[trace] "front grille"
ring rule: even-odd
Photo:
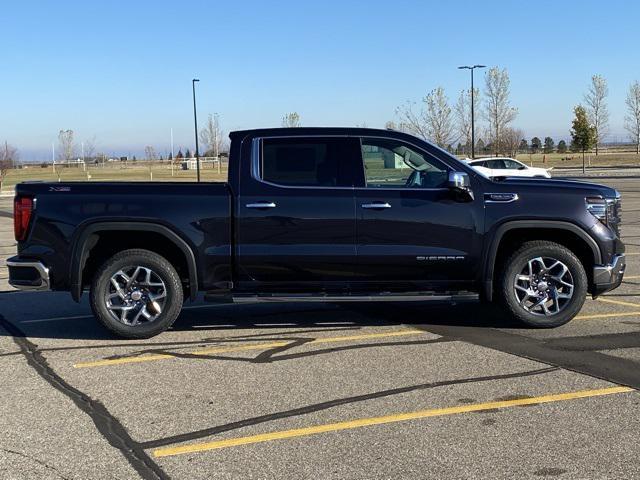
[[[620,237],[620,226],[622,218],[622,203],[619,195],[614,199],[607,199],[607,215],[610,228],[615,232],[618,237]]]

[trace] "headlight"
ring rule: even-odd
[[[587,197],[586,199],[586,206],[588,211],[595,217],[605,225],[609,226],[612,222],[617,220],[616,204],[617,200],[613,198]]]
[[[600,197],[586,197],[586,205],[587,209],[590,213],[604,224],[607,225],[607,203],[605,199]]]

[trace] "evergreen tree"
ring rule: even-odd
[[[566,140],[561,140],[558,142],[557,151],[559,153],[566,153],[567,151],[567,145],[565,141]]]
[[[533,137],[531,141],[531,152],[535,154],[536,153],[541,149],[542,145],[542,144],[541,140],[537,137]]]
[[[544,142],[544,153],[551,153],[554,151],[555,145],[554,140],[550,137],[546,136]]]
[[[580,104],[574,108],[574,119],[572,123],[571,135],[572,137],[572,144],[576,150],[582,152],[583,164],[583,174],[585,170],[585,152],[593,148],[597,141],[597,132],[594,126],[588,121],[586,110]]]

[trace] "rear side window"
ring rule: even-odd
[[[348,138],[324,138],[320,137],[311,139],[299,138],[281,138],[263,139],[262,154],[260,165],[260,175],[263,180],[276,184],[288,186],[347,187],[353,186],[353,180],[351,172],[353,168],[353,162],[359,162],[359,157],[353,158],[354,152],[359,153],[359,145],[356,139]]]

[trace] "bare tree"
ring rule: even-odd
[[[503,130],[503,139],[502,143],[504,152],[509,156],[513,158],[516,158],[519,148],[524,137],[524,132],[519,129],[508,127]]]
[[[73,130],[60,130],[58,136],[59,145],[58,154],[58,158],[63,161],[69,161],[73,158],[75,150],[74,139],[74,134]]]
[[[300,127],[300,115],[296,112],[292,112],[285,114],[282,119],[282,126],[285,127]]]
[[[609,117],[608,108],[606,102],[606,98],[608,95],[608,87],[605,78],[599,75],[593,75],[590,87],[584,97],[589,121],[595,127],[596,137],[595,154],[598,155],[598,147],[603,141],[608,131]]]
[[[407,123],[403,122],[397,123],[393,121],[387,121],[385,124],[385,129],[390,130],[406,133],[411,133],[411,129],[408,127]]]
[[[157,157],[156,154],[154,147],[147,145],[149,146],[145,146],[145,158],[150,161],[155,161]]]
[[[457,128],[460,139],[465,142],[465,153],[467,154],[471,151],[472,135],[471,108],[471,90],[462,90],[454,107],[455,116],[457,121]],[[474,106],[474,111],[478,111],[479,99],[480,99],[479,90],[480,89],[474,88],[474,94],[473,98]]]
[[[629,133],[632,140],[636,146],[636,153],[640,155],[640,82],[636,81],[629,86],[625,103],[627,107],[627,114],[625,117],[625,128]]]
[[[494,153],[498,155],[502,146],[504,133],[505,130],[517,115],[517,109],[511,106],[509,98],[510,92],[510,81],[508,73],[506,69],[501,70],[497,67],[493,67],[487,71],[485,78],[485,93],[486,99],[485,112],[485,116],[489,123],[489,141],[493,146]]]
[[[401,123],[409,132],[426,140],[431,141],[442,148],[446,148],[455,141],[453,115],[444,90],[441,86],[428,93],[423,99],[421,108],[419,112],[414,111],[415,103],[408,102],[403,106],[398,108],[396,112],[401,118]]]
[[[94,135],[93,137],[89,139],[84,141],[83,144],[84,157],[89,161],[93,161],[96,153],[96,138]]]
[[[4,144],[0,150],[0,191],[1,193],[4,181],[7,174],[11,169],[15,167],[15,164],[18,159],[18,150],[9,144],[5,140]]]
[[[216,112],[214,115],[209,114],[207,122],[205,126],[200,133],[200,140],[206,147],[206,155],[211,156],[218,157],[224,146],[224,135],[220,125],[219,116]]]

